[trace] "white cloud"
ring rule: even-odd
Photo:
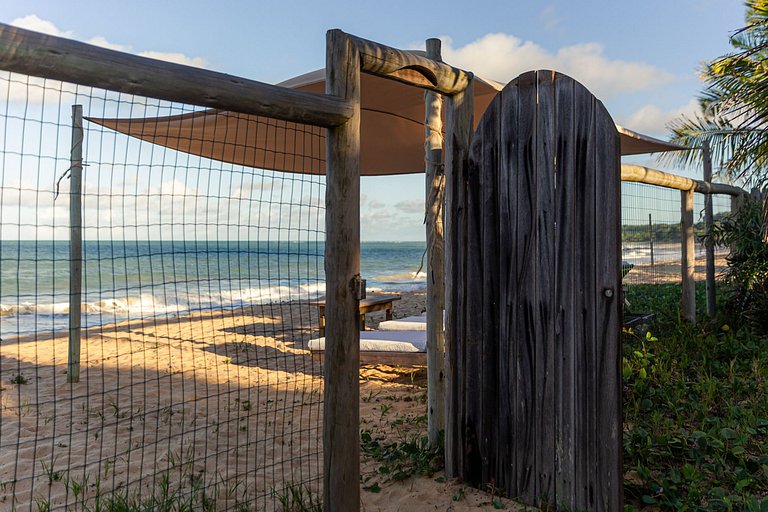
[[[11,20],[10,25],[25,29],[56,36],[70,38],[73,36],[73,31],[61,31],[53,22],[39,18],[37,15],[33,14]]]
[[[395,208],[400,211],[407,214],[424,214],[425,208],[424,199],[414,199],[412,200],[404,200],[399,202],[395,204]]]
[[[666,134],[668,122],[669,123],[682,115],[691,116],[699,110],[699,102],[692,98],[689,102],[674,109],[666,111],[654,105],[648,105],[644,106],[625,118],[621,118],[617,123],[632,130],[658,136]]]
[[[134,51],[131,46],[111,42],[102,36],[97,36],[87,40],[86,42],[93,45],[117,51],[128,53],[133,53],[144,57],[196,67],[207,67],[207,62],[205,58],[197,56],[188,56],[179,52],[163,52],[154,50]],[[73,38],[77,38],[73,31],[64,31],[60,29],[51,21],[42,19],[36,15],[33,14],[12,20],[10,24],[22,28],[61,37]]]
[[[547,30],[552,31],[558,28],[562,24],[563,19],[557,6],[550,4],[543,9],[540,14],[540,17],[544,24],[544,28]]]
[[[583,84],[599,98],[606,98],[625,93],[652,89],[673,79],[671,73],[646,63],[612,59],[606,56],[602,45],[595,43],[586,43],[566,46],[552,52],[531,41],[524,41],[512,35],[500,33],[486,35],[462,47],[454,48],[450,37],[443,37],[443,56],[446,62],[475,72],[479,75],[506,83],[526,71],[537,69],[553,69],[569,75]]]

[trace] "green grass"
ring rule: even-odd
[[[768,338],[755,335],[736,318],[704,319],[694,326],[679,322],[679,285],[634,285],[626,293],[634,311],[657,313],[657,321],[646,336],[627,334],[624,345],[624,403],[625,425],[624,440],[625,496],[628,510],[724,510],[768,512]],[[697,288],[697,296],[703,292],[703,288]]]

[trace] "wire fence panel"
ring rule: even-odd
[[[311,301],[324,293],[324,176],[255,169],[201,158],[129,137],[88,121],[88,117],[139,118],[188,114],[200,108],[0,72],[0,504],[0,508],[24,510],[103,509],[112,503],[188,506],[194,510],[273,510],[320,493],[322,482],[322,373],[304,348],[319,324]],[[72,145],[82,145],[82,323],[79,383],[67,383],[70,303],[70,202],[76,193],[68,180]],[[271,148],[275,159],[292,159],[297,167],[323,167],[324,130],[255,117],[252,130],[284,130],[305,148],[301,156]],[[82,104],[85,131],[73,138],[71,109]]]
[[[652,311],[635,311],[631,298],[650,293],[680,295],[682,250],[681,235],[681,191],[635,182],[622,182],[622,252],[625,274],[623,281],[626,294],[630,299],[625,312],[635,314],[648,313]],[[694,194],[694,230],[696,238],[695,253],[695,281],[703,283],[706,279],[706,257],[703,237],[705,233],[704,194]],[[715,222],[731,211],[730,196],[713,195],[713,215]],[[715,247],[715,269],[717,276],[726,265],[727,247]],[[697,287],[697,307],[701,310],[704,306],[703,288]],[[652,290],[648,285],[665,285],[667,292],[657,288]]]

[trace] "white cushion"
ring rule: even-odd
[[[365,351],[388,352],[426,352],[426,331],[360,331],[360,350]],[[321,351],[325,349],[325,337],[310,340],[308,344],[309,349],[315,351]]]
[[[426,331],[427,325],[426,312],[423,315],[407,317],[405,318],[380,322],[378,328],[383,331]]]

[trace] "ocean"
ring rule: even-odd
[[[197,311],[234,308],[263,303],[314,299],[324,294],[324,246],[322,242],[282,242],[84,241],[83,246],[83,273],[82,326],[89,327],[130,319],[140,319],[158,316],[174,316]],[[68,329],[69,305],[69,241],[7,241],[0,241],[0,338],[22,334]],[[361,274],[367,281],[367,291],[409,291],[425,287],[425,271],[418,272],[425,248],[425,242],[363,242],[361,246]]]

